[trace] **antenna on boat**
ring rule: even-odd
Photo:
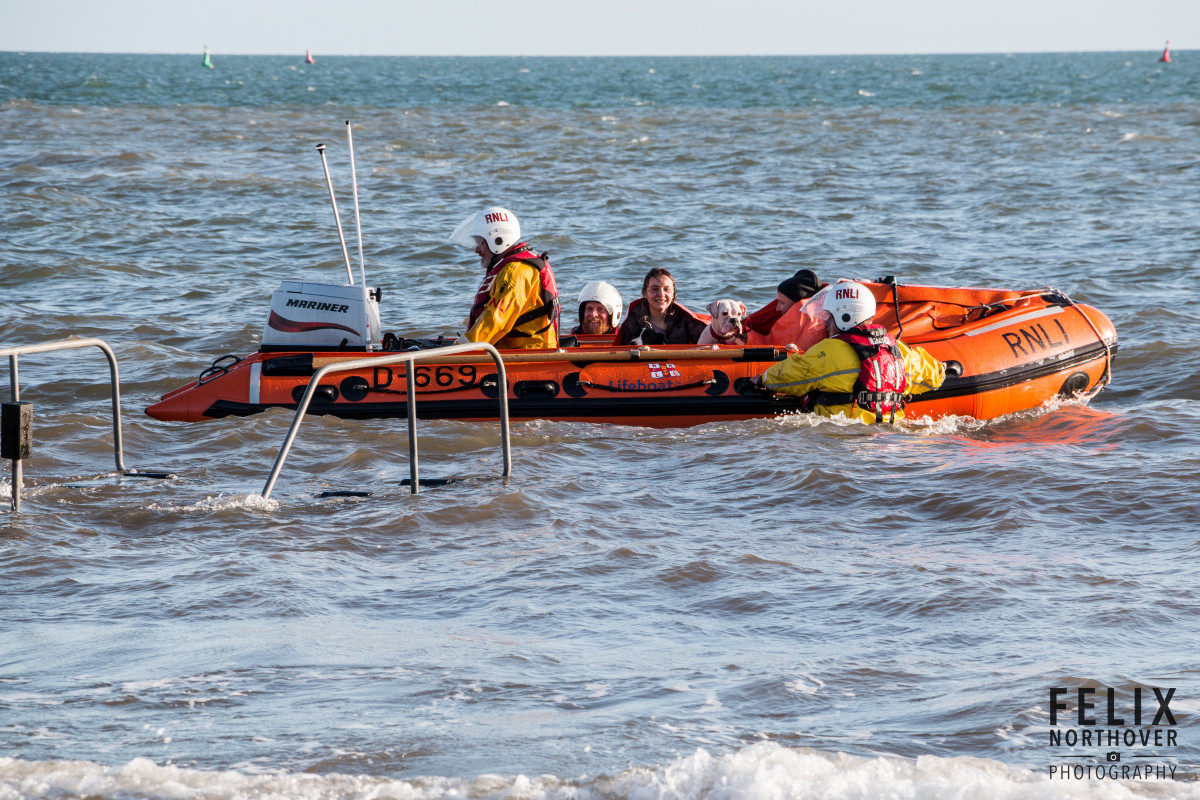
[[[373,292],[367,287],[365,272],[365,262],[363,252],[363,245],[357,181],[355,164],[351,123],[347,119],[346,126],[350,159],[358,249],[360,269],[361,286],[364,308],[369,308]],[[368,331],[366,347],[368,351],[378,349],[379,345],[373,338]],[[374,294],[377,301],[379,296],[378,290]]]
[[[351,262],[344,236],[330,174],[325,154],[326,144],[320,143],[315,146],[320,155],[323,166],[332,205],[337,230],[343,254],[350,286],[354,284]]]
[[[358,250],[362,285],[366,287],[365,264],[363,254],[363,248],[357,184],[351,124],[347,119],[346,126],[349,149],[353,190],[356,228],[357,232]]]

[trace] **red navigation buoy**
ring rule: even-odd
[[[1169,63],[1171,62],[1170,52],[1169,47],[1170,43],[1167,39],[1166,45],[1162,54],[1159,60],[1160,62]]]
[[[311,64],[316,63],[311,53],[311,49],[306,49],[306,53],[305,64]]]

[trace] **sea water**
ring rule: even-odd
[[[1200,339],[1193,316],[1200,251],[1200,60],[1181,52],[1170,65],[1147,53],[734,58],[296,58],[167,56],[0,53],[0,346],[97,336],[114,347],[120,367],[126,464],[176,476],[156,481],[115,476],[107,364],[96,349],[20,357],[20,398],[35,404],[35,441],[17,516],[0,511],[0,798],[701,798],[1200,797],[1199,594]],[[422,476],[466,479],[410,496],[404,421],[308,418],[269,502],[258,497],[292,416],[286,410],[199,424],[155,422],[142,410],[223,355],[253,352],[279,280],[342,281],[346,274],[316,144],[324,142],[357,273],[347,121],[353,124],[365,272],[383,291],[384,328],[413,336],[459,332],[480,276],[476,257],[445,242],[460,219],[491,203],[514,210],[534,248],[550,252],[569,318],[585,281],[605,278],[630,302],[650,266],[670,268],[686,306],[732,296],[757,309],[799,267],[828,279],[893,275],[905,283],[1057,289],[1108,314],[1121,337],[1111,384],[1089,404],[1061,403],[985,423],[958,418],[885,429],[801,416],[661,430],[578,423],[526,422],[513,426],[514,478],[502,482],[496,425],[421,421]]]

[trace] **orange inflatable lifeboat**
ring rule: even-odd
[[[789,354],[773,347],[706,346],[614,347],[608,337],[580,337],[570,346],[544,351],[502,351],[508,384],[500,388],[492,361],[484,354],[450,356],[417,364],[410,379],[403,364],[340,373],[318,388],[309,412],[349,418],[406,417],[408,391],[416,392],[418,416],[425,419],[495,420],[498,392],[508,393],[510,418],[564,420],[669,427],[801,413],[801,400],[756,388],[752,379]],[[1104,314],[1053,290],[1019,291],[863,282],[874,292],[879,310],[874,319],[907,344],[922,347],[949,366],[942,388],[914,397],[908,405],[908,418],[956,415],[986,420],[1039,406],[1055,397],[1090,397],[1107,383],[1118,340],[1113,325]],[[156,419],[191,422],[249,415],[271,408],[295,408],[316,368],[338,360],[367,358],[389,352],[378,348],[378,292],[356,286],[319,288],[327,285],[284,282],[274,299],[261,350],[245,357],[223,356],[192,382],[163,396],[147,413]],[[391,350],[436,347],[439,341],[384,338]]]

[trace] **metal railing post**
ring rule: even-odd
[[[103,352],[109,364],[112,403],[114,460],[117,471],[125,475],[136,475],[148,477],[166,477],[167,473],[131,473],[126,469],[123,459],[123,444],[120,399],[119,370],[115,355],[107,343],[99,339],[86,338],[53,341],[39,344],[0,348],[0,356],[8,355],[10,368],[10,393],[14,402],[20,402],[18,355],[50,352],[96,346]],[[23,475],[20,462],[14,462],[13,475],[14,511],[19,507],[19,490]]]
[[[21,491],[23,484],[23,461],[15,457],[11,462],[11,507],[13,513],[19,513],[21,504]],[[20,402],[20,396],[18,370],[18,355],[14,353],[9,355],[10,369],[10,391],[12,402]]]
[[[488,343],[478,342],[452,345],[431,350],[409,352],[347,360],[322,366],[311,377],[305,392],[297,406],[296,413],[263,489],[262,497],[268,500],[296,437],[302,420],[321,381],[327,374],[401,363],[406,364],[406,401],[408,420],[410,459],[411,493],[419,493],[417,459],[415,361],[433,360],[462,353],[484,351],[492,358],[497,370],[503,457],[503,478],[511,477],[512,466],[506,373],[503,360],[496,348]]]
[[[412,361],[408,361],[405,366],[406,386],[406,405],[409,441],[410,469],[410,494],[419,494],[419,479],[418,450],[416,424],[416,406],[415,365]]]
[[[16,355],[49,352],[95,346],[101,349],[109,363],[113,414],[114,450],[114,460],[117,471],[124,473],[126,469],[123,460],[123,449],[120,404],[119,372],[115,355],[107,343],[97,338],[61,340],[33,345],[27,345],[8,348],[0,348],[0,355],[8,355],[10,359],[10,382],[13,401],[19,401]]]

